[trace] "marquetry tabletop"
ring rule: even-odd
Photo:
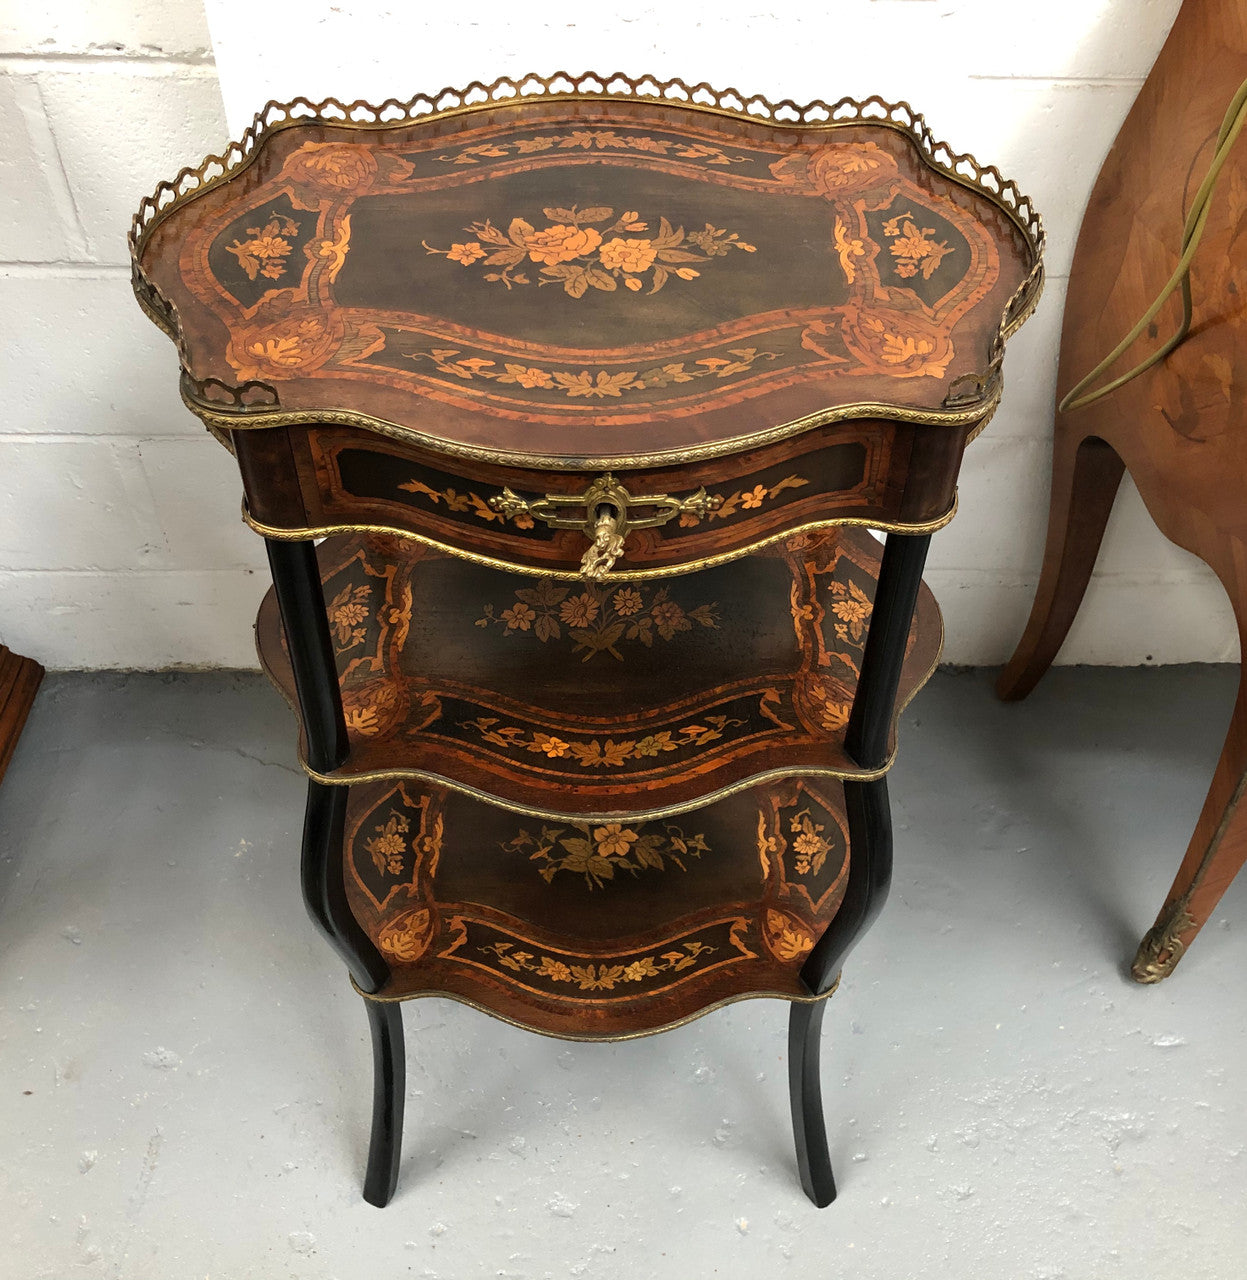
[[[839,419],[878,415],[936,423],[981,418],[995,401],[1003,340],[1033,306],[1041,283],[1039,222],[1027,201],[994,173],[936,143],[908,107],[844,102],[803,116],[668,96],[560,94],[556,86],[471,101],[472,94],[385,108],[269,107],[242,145],[144,204],[133,235],[136,287],[145,306],[179,341],[189,403],[217,426],[309,420],[382,424],[449,450],[561,461],[689,451],[714,454]]]

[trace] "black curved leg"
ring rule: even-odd
[[[366,1201],[378,1207],[386,1206],[396,1190],[401,1152],[405,1093],[405,1050],[401,1003],[366,1000],[373,1052],[374,1084],[371,1138],[363,1194]]]
[[[311,542],[267,541],[268,553],[304,727],[307,762],[316,772],[329,772],[343,761],[349,748],[315,550]],[[302,846],[301,880],[305,904],[315,925],[347,965],[359,989],[376,993],[389,977],[388,965],[353,915],[346,897],[343,869],[343,846],[348,787],[309,782]],[[367,1000],[374,1064],[373,1119],[363,1198],[380,1207],[390,1201],[397,1183],[405,1093],[405,1060],[401,1005]]]
[[[801,1184],[808,1198],[818,1207],[825,1207],[836,1198],[836,1187],[828,1148],[821,1092],[820,1067],[821,1028],[827,1001],[822,1000],[812,1003],[793,1003],[790,1007],[789,1038],[789,1074],[790,1100],[797,1158]]]
[[[846,750],[864,768],[881,768],[886,762],[891,719],[930,536],[889,534],[884,551],[857,692],[846,734]],[[823,994],[830,988],[847,953],[876,916],[889,892],[892,868],[892,830],[886,777],[844,783],[846,820],[849,830],[850,863],[845,895],[838,912],[807,958],[800,977],[811,994]],[[789,1084],[795,1143],[802,1188],[820,1209],[835,1200],[836,1190],[827,1143],[819,1070],[822,1021],[827,1001],[791,1005],[789,1031]]]
[[[842,906],[807,958],[800,975],[812,994],[822,994],[831,987],[849,950],[876,916],[886,898],[890,885],[892,865],[892,836],[886,779],[880,778],[868,782],[845,782],[845,799],[850,838],[850,870]],[[836,1191],[827,1143],[819,1073],[821,1028],[827,1000],[790,1005],[789,1041],[789,1087],[796,1151],[802,1188],[817,1207],[824,1207],[835,1198]]]

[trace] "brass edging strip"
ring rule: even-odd
[[[181,388],[182,403],[210,429],[232,431],[288,426],[353,426],[408,443],[415,443],[440,454],[532,470],[619,470],[673,465],[721,457],[783,441],[816,428],[844,421],[877,420],[923,426],[974,426],[976,435],[1000,403],[1000,389],[997,384],[990,396],[966,410],[920,410],[878,402],[861,402],[825,409],[759,432],[709,444],[691,445],[658,452],[623,455],[579,455],[569,458],[509,452],[450,441],[359,412],[344,410],[286,410],[258,411],[242,415],[216,412]]]
[[[713,1011],[751,999],[776,999],[795,1004],[815,1004],[831,998],[838,990],[842,975],[838,974],[827,992],[808,996],[766,991],[752,992],[724,998],[676,1020],[651,1029],[609,1036],[585,1035],[547,1030],[508,1016],[466,996],[439,990],[420,991],[398,996],[390,996],[368,993],[361,989],[354,978],[350,978],[352,987],[363,999],[377,1003],[401,1003],[426,998],[444,998],[465,1005],[513,1026],[550,1038],[583,1043],[628,1041],[641,1039],[686,1025]]]
[[[605,584],[666,578],[717,566],[748,555],[792,537],[828,528],[846,526],[869,528],[909,535],[933,533],[947,525],[958,512],[958,498],[956,494],[950,510],[930,521],[913,523],[885,522],[854,517],[808,522],[787,528],[765,538],[716,555],[654,568],[613,571],[602,580]],[[266,538],[282,541],[304,541],[349,534],[365,534],[406,538],[437,551],[489,568],[536,577],[547,577],[560,580],[583,581],[579,569],[550,569],[515,563],[440,542],[423,534],[384,525],[345,524],[308,527],[294,530],[267,525],[251,516],[243,502],[242,519],[254,531]]]

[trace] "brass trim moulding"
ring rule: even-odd
[[[752,992],[724,998],[679,1019],[651,1029],[608,1036],[580,1035],[556,1032],[536,1027],[500,1013],[468,997],[445,991],[435,990],[416,992],[399,996],[387,996],[366,992],[351,978],[351,986],[363,999],[378,1003],[402,1003],[423,998],[444,998],[465,1005],[511,1025],[549,1038],[582,1043],[620,1042],[641,1039],[686,1025],[716,1010],[751,999],[775,999],[794,1004],[815,1004],[831,998],[838,990],[842,976],[839,972],[826,992],[805,996],[766,991]]]
[[[569,813],[523,805],[431,772],[413,769],[377,770],[349,775],[323,774],[311,768],[300,751],[299,764],[308,778],[323,785],[349,787],[367,783],[408,779],[454,791],[504,811],[549,822],[572,822],[594,824],[617,822],[647,822],[678,816],[716,803],[753,787],[796,777],[830,778],[842,781],[869,782],[884,777],[895,763],[895,748],[882,765],[872,770],[847,771],[815,766],[806,766],[771,769],[706,793],[693,800],[655,809],[632,809]],[[898,716],[905,706],[898,706]]]
[[[669,578],[717,566],[754,553],[788,538],[833,527],[859,527],[906,535],[919,535],[935,532],[951,522],[958,510],[957,494],[948,511],[930,521],[913,523],[885,522],[853,517],[806,522],[733,549],[710,556],[652,568],[623,570],[609,573],[601,580],[607,583]],[[306,541],[347,534],[365,534],[405,538],[439,552],[486,567],[533,577],[570,581],[582,581],[581,570],[548,568],[516,563],[440,542],[425,535],[392,526],[364,524],[339,524],[290,529],[268,525],[252,517],[243,501],[242,520],[255,532],[266,538],[281,541]]]
[[[840,422],[880,419],[886,422],[935,427],[971,427],[970,441],[985,428],[999,406],[1001,387],[997,380],[987,399],[975,402],[971,408],[925,411],[878,402],[856,402],[819,411],[764,430],[708,444],[686,446],[663,451],[622,455],[590,454],[562,457],[512,452],[454,442],[349,409],[320,411],[257,409],[229,414],[210,402],[197,399],[188,384],[195,382],[183,371],[180,391],[183,402],[213,433],[280,427],[344,426],[365,429],[379,435],[418,445],[440,454],[532,470],[567,471],[630,469],[676,465],[721,457],[779,442],[813,429]]]
[[[253,163],[266,136],[308,123],[347,129],[395,129],[531,101],[626,101],[677,108],[786,129],[829,131],[864,123],[894,130],[908,137],[929,169],[985,198],[1014,224],[1032,249],[1032,267],[1007,304],[983,370],[952,381],[941,409],[923,413],[883,404],[844,406],[834,413],[814,415],[758,436],[727,441],[699,452],[683,451],[681,458],[720,455],[841,418],[872,416],[929,423],[977,421],[999,399],[1005,342],[1035,308],[1043,288],[1045,230],[1032,201],[994,166],[985,166],[934,137],[923,116],[905,102],[891,103],[876,95],[860,101],[847,97],[830,104],[818,99],[802,105],[789,98],[773,103],[761,95],[746,95],[733,88],[717,90],[705,83],[587,72],[577,76],[561,71],[547,77],[532,74],[417,95],[404,103],[393,97],[378,105],[327,98],[317,103],[303,96],[288,103],[268,102],[239,140],[157,186],[134,215],[128,237],[134,290],[144,310],[176,342],[186,384],[206,392],[211,384],[233,409],[213,408],[202,394],[182,396],[208,426],[236,429],[307,422],[310,414],[282,412],[274,405],[278,392],[269,384],[252,383],[236,389],[211,378],[200,383],[192,377],[176,308],[155,289],[142,272],[141,253],[152,231],[178,207],[229,180]],[[407,439],[430,441],[424,434],[380,422],[365,414],[319,414],[318,420],[395,431]],[[526,453],[494,454],[495,459],[519,466],[551,465]],[[627,460],[606,456],[582,459],[578,465],[596,468],[627,465]]]

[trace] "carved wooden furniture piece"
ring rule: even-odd
[[[1083,599],[1124,469],[1128,469],[1162,533],[1209,564],[1231,597],[1241,640],[1247,635],[1247,454],[1241,414],[1247,375],[1243,297],[1247,284],[1247,158],[1240,138],[1223,169],[1191,273],[1195,320],[1190,335],[1162,362],[1092,405],[1056,416],[1050,526],[1041,578],[1027,629],[997,685],[1002,699],[1025,698],[1055,658]],[[1247,69],[1247,4],[1242,0],[1187,0],[1097,179],[1081,229],[1067,293],[1058,385],[1062,396],[1130,331],[1177,265],[1184,214],[1209,162],[1224,113]],[[1156,982],[1170,974],[1247,858],[1247,676],[1242,677],[1223,751],[1185,856],[1155,923],[1142,940],[1131,971],[1139,982]],[[1113,374],[1129,368],[1178,328],[1182,308],[1176,295]]]
[[[886,786],[898,711],[932,672],[941,640],[938,609],[919,581],[930,533],[952,517],[961,452],[997,406],[1004,341],[1035,305],[1042,282],[1040,221],[1014,186],[936,143],[909,108],[877,102],[777,106],[682,85],[587,78],[482,86],[399,105],[270,104],[241,144],[145,201],[133,227],[134,285],[140,304],[178,343],[185,401],[238,455],[248,522],[267,539],[275,583],[256,624],[261,663],[297,711],[309,792],[303,859],[304,898],[367,1001],[375,1053],[374,1128],[364,1196],[384,1205],[397,1182],[403,1098],[402,999],[444,994],[536,1031],[576,1039],[626,1038],[670,1027],[729,1001],[760,994],[791,1000],[791,1096],[802,1185],[819,1205],[835,1195],[819,1097],[818,1027],[845,953],[882,902],[892,856]],[[883,550],[861,525],[892,531]]]
[[[32,659],[23,657],[0,645],[0,780],[2,780],[9,764],[44,674],[43,667]]]

